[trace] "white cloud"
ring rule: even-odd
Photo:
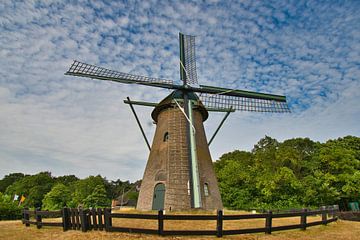
[[[253,90],[287,95],[293,113],[288,115],[274,115],[237,112],[231,115],[211,147],[214,159],[218,158],[222,153],[236,149],[250,149],[265,133],[280,140],[301,136],[321,141],[350,134],[359,136],[360,128],[357,122],[360,117],[358,100],[359,96],[360,26],[359,7],[355,2],[337,3],[302,3],[294,4],[282,2],[267,4],[260,2],[247,1],[236,3],[213,1],[209,3],[166,3],[162,1],[139,1],[132,4],[119,1],[106,2],[82,1],[78,3],[49,1],[42,3],[5,1],[0,13],[0,176],[16,171],[32,173],[45,170],[51,171],[56,175],[75,174],[81,177],[100,173],[110,179],[117,178],[135,180],[142,177],[148,153],[140,133],[127,106],[121,101],[129,95],[132,99],[156,102],[167,96],[168,91],[65,76],[63,74],[74,59],[121,71],[179,81],[178,31],[197,35],[197,62],[199,79],[202,84]],[[151,109],[137,107],[150,141],[154,130],[149,116]],[[212,114],[206,125],[209,137],[221,119],[222,114]]]

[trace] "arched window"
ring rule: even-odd
[[[208,183],[205,183],[204,186],[204,196],[209,196],[209,188]]]
[[[169,138],[169,133],[167,132],[166,131],[163,138],[163,142],[167,142]]]

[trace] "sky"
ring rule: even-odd
[[[285,95],[292,113],[282,114],[235,112],[230,115],[210,147],[213,160],[217,160],[223,154],[237,149],[249,151],[265,135],[284,141],[289,138],[306,137],[321,142],[349,135],[360,136],[360,1],[215,1],[15,1],[5,0],[0,2],[0,177],[13,172],[22,172],[32,174],[42,171],[49,171],[55,176],[74,174],[80,178],[100,174],[110,180],[117,179],[135,181],[142,178],[149,152],[129,107],[122,102],[128,96],[133,100],[158,102],[169,94],[169,90],[68,76],[64,75],[74,59],[123,72],[173,80],[180,85],[178,32],[196,36],[197,75],[200,84]],[[153,137],[155,127],[150,116],[152,109],[148,107],[135,106],[149,140]],[[210,113],[210,117],[204,124],[209,139],[223,117],[224,113]]]

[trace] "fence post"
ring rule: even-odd
[[[301,218],[301,220],[300,225],[301,223],[301,228],[302,230],[306,230],[307,224],[307,210],[306,208],[302,209]]]
[[[25,222],[25,226],[28,227],[30,226],[30,223],[28,222],[30,219],[30,214],[28,213],[29,209],[28,207],[25,207],[23,211],[23,216],[25,221],[23,223]]]
[[[322,206],[321,208],[322,214],[322,223],[323,225],[327,225],[327,213],[326,206]]]
[[[102,213],[102,209],[100,208],[97,209],[98,221],[98,226],[99,230],[101,230],[102,232],[103,228]]]
[[[74,208],[71,208],[69,209],[70,213],[70,221],[71,219],[70,229],[76,230],[76,226],[75,222],[76,224],[75,217],[75,212]]]
[[[163,210],[159,210],[158,213],[158,233],[159,235],[163,235],[164,225],[164,221]]]
[[[76,225],[76,229],[79,230],[80,230],[81,225],[80,224],[79,208],[76,208],[75,211],[75,215]]]
[[[38,208],[40,207],[36,208],[35,212],[36,222],[37,227],[39,230],[42,226],[42,218],[41,214],[38,213],[39,210],[40,212],[40,208]]]
[[[265,229],[266,227],[265,233],[267,234],[271,234],[272,230],[272,211],[268,211],[265,224]]]
[[[217,237],[222,237],[223,235],[223,212],[222,210],[218,210],[217,213],[217,230],[216,228],[217,233]]]
[[[98,229],[97,220],[96,215],[97,217],[97,213],[95,208],[92,208],[91,211],[92,218],[93,224],[93,229],[96,230]]]
[[[63,227],[63,231],[67,231],[68,230],[70,226],[70,222],[69,209],[66,207],[65,206],[62,210],[62,219]]]
[[[84,208],[80,208],[79,210],[79,214],[81,223],[81,228],[82,232],[86,232],[87,230],[87,225],[86,221],[87,219],[85,215],[85,213],[83,209]]]
[[[85,213],[85,217],[87,218],[86,223],[87,221],[87,230],[91,230],[93,229],[93,225],[91,223],[91,215],[92,213],[90,209],[87,209]]]
[[[106,231],[110,231],[112,225],[111,216],[111,209],[109,208],[104,208],[104,215],[105,229]]]
[[[333,213],[332,217],[333,219],[337,219],[339,210],[339,206],[337,205],[333,205]]]

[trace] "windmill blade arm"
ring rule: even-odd
[[[202,93],[199,97],[201,101],[207,109],[208,108],[227,109],[231,108],[242,111],[265,112],[285,113],[290,112],[289,108],[286,102],[282,101],[270,100],[258,98],[254,98],[234,96],[222,95],[216,94]]]
[[[128,84],[137,84],[165,88],[173,88],[172,80],[161,79],[157,78],[153,78],[144,76],[136,75],[115,71],[89,64],[80,62],[75,60],[72,64],[69,69],[65,74],[66,75],[78,76],[82,77],[86,77],[94,79],[111,81],[123,83]]]
[[[284,96],[271,94],[255,92],[242,90],[233,89],[216,87],[210,86],[200,85],[200,87],[198,88],[191,88],[195,91],[201,93],[214,94],[218,95],[222,95],[238,97],[251,98],[256,99],[271,100],[279,102],[286,102],[286,97]]]

